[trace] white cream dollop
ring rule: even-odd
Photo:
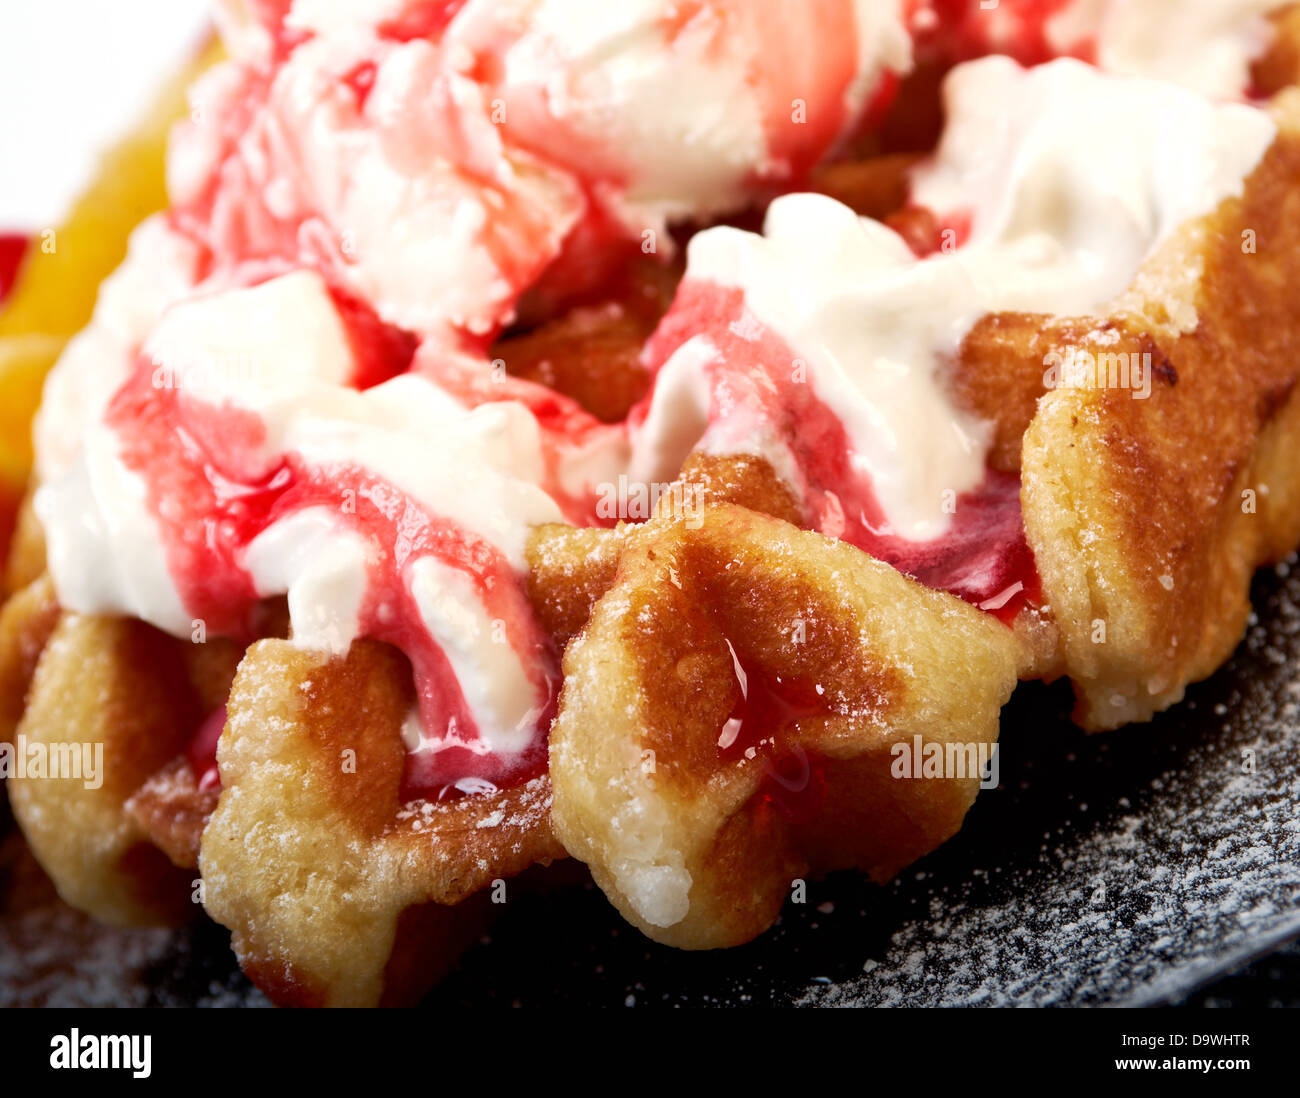
[[[776,137],[803,100],[806,113],[835,112],[843,130],[851,127],[866,97],[888,71],[905,72],[910,62],[910,43],[902,24],[901,0],[827,0],[819,4],[793,5],[777,0],[677,5],[659,0],[472,0],[449,27],[448,48],[477,58],[497,46],[502,74],[497,86],[503,110],[517,110],[529,144],[557,162],[570,164],[578,152],[603,188],[621,190],[614,203],[631,229],[658,228],[677,218],[703,219],[744,206],[756,177],[781,174]],[[810,116],[803,125],[811,129],[818,120]]]
[[[235,60],[206,77],[195,93],[195,120],[179,129],[168,162],[173,201],[204,210],[205,231],[221,265],[314,265],[370,302],[384,319],[430,338],[486,334],[510,320],[515,301],[572,245],[583,261],[591,236],[618,234],[658,251],[672,250],[668,221],[704,219],[746,206],[766,181],[783,182],[790,157],[815,160],[852,127],[866,99],[888,71],[905,70],[910,58],[898,0],[830,0],[792,7],[781,0],[711,0],[686,6],[666,0],[467,0],[443,27],[402,41],[385,34],[384,24],[418,9],[413,3],[295,0],[283,17],[288,30],[309,36],[272,63],[267,26],[276,15],[231,4],[223,19]]]
[[[1279,0],[1076,0],[1048,20],[1047,36],[1058,48],[1068,49],[1082,41],[1092,41],[1097,65],[1114,73],[1167,80],[1219,99],[1243,99],[1250,84],[1250,65],[1267,47],[1273,30],[1265,16],[1281,7]]]
[[[218,19],[232,57],[196,87],[191,117],[174,136],[167,162],[173,210],[137,232],[127,264],[107,283],[93,324],[71,347],[50,378],[38,433],[41,488],[37,499],[59,596],[71,610],[131,614],[184,637],[193,625],[165,547],[164,522],[106,414],[114,395],[149,359],[158,389],[176,389],[211,471],[235,484],[258,484],[290,459],[306,468],[360,470],[490,545],[519,573],[530,527],[562,519],[561,506],[626,469],[626,438],[575,417],[571,438],[518,402],[466,406],[418,370],[361,393],[349,387],[354,367],[348,333],[326,286],[349,292],[419,340],[419,355],[462,362],[468,336],[488,336],[510,320],[517,300],[585,229],[578,254],[678,218],[702,218],[743,205],[796,161],[804,168],[846,132],[885,73],[909,62],[899,0],[833,0],[791,7],[780,0],[624,0],[468,0],[445,11],[413,0],[223,0]],[[260,597],[287,593],[296,641],[338,653],[358,634],[375,554],[395,549],[373,544],[327,506],[280,517],[250,543],[238,563]],[[445,563],[413,562],[402,576],[427,633],[452,665],[489,751],[516,752],[530,735],[538,675],[484,617],[488,598]]]
[[[970,239],[961,247],[918,260],[897,233],[821,195],[788,195],[771,204],[762,236],[728,227],[702,232],[689,245],[687,279],[742,290],[752,321],[780,336],[807,369],[807,382],[845,425],[856,469],[868,475],[894,533],[919,542],[942,535],[951,521],[946,503],[984,478],[987,431],[953,404],[939,371],[980,316],[1001,310],[1086,315],[1126,290],[1144,260],[1185,221],[1208,212],[1236,193],[1276,135],[1268,114],[1243,104],[1220,104],[1168,83],[1109,75],[1070,59],[1026,70],[1007,58],[994,57],[955,68],[944,88],[949,120],[937,154],[913,178],[912,200],[943,215],[969,215]],[[699,436],[683,427],[708,421],[708,371],[722,368],[705,332],[686,342],[665,365],[648,415],[636,441],[636,466],[648,480],[673,472]],[[765,452],[781,472],[799,461],[751,410],[731,408],[703,435],[706,448]]]
[[[468,409],[419,374],[405,374],[361,393],[347,385],[354,365],[346,334],[324,283],[316,273],[303,270],[250,288],[200,294],[163,307],[145,346],[155,385],[178,389],[186,400],[254,415],[263,435],[254,451],[217,455],[213,460],[236,462],[251,480],[291,455],[309,469],[362,469],[445,521],[493,546],[517,573],[524,571],[527,534],[535,524],[562,521],[561,509],[542,486],[546,466],[537,422],[523,405],[505,401]],[[189,637],[195,625],[174,576],[143,478],[123,460],[121,437],[102,417],[86,417],[73,456],[52,463],[35,501],[47,534],[50,571],[64,607],[77,612],[121,614],[142,619],[174,635]],[[394,553],[396,546],[373,544],[345,519],[347,501],[343,496],[330,504],[291,511],[265,528],[249,545],[241,563],[260,597],[288,595],[295,644],[341,654],[364,629],[360,616],[378,555]],[[407,587],[427,633],[445,651],[479,729],[476,751],[509,757],[528,745],[539,706],[529,649],[518,650],[501,636],[465,573],[444,562],[418,556],[398,578]],[[99,370],[124,379],[135,360],[123,346],[121,363],[80,354],[61,362],[53,389],[75,391]],[[116,278],[119,286],[134,283],[158,256],[138,251]],[[432,728],[423,750],[437,750],[441,730]],[[101,333],[88,337],[101,350],[111,349]]]

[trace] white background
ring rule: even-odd
[[[183,65],[190,51],[202,41],[213,0],[0,0],[0,230],[34,231],[55,224],[91,176],[97,152],[108,146],[148,105],[159,84]]]

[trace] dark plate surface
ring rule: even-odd
[[[1148,1005],[1175,1002],[1300,935],[1300,575],[1284,565],[1255,584],[1259,617],[1231,663],[1156,722],[1088,738],[1068,723],[1069,688],[1023,685],[1003,715],[1000,788],[983,792],[957,838],[882,889],[848,873],[809,883],[805,904],[788,903],[779,926],[751,945],[722,953],[687,954],[655,946],[625,924],[590,885],[523,895],[506,903],[492,933],[428,999],[430,1006],[821,1005]],[[59,905],[12,836],[0,861],[0,1004],[247,1005],[266,1003],[235,969],[224,931],[208,922],[182,932],[106,930]],[[1206,991],[1197,1002],[1225,1002]],[[1295,1000],[1295,987],[1277,993]]]

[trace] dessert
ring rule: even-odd
[[[956,832],[979,787],[978,768],[923,784],[891,779],[895,746],[916,736],[943,747],[995,743],[998,713],[1014,686],[1019,652],[1012,631],[959,600],[925,588],[851,547],[732,504],[707,504],[697,530],[688,519],[661,516],[630,537],[615,579],[564,656],[565,688],[549,743],[555,828],[566,849],[589,865],[597,882],[629,921],[657,940],[688,949],[745,943],[771,925],[794,882],[809,874],[856,866],[882,882]]]
[[[1195,9],[1187,40],[1209,58],[1186,87],[1145,31],[1166,5],[1005,3],[995,20],[951,3],[637,3],[598,10],[571,0],[222,4],[229,61],[204,77],[168,155],[169,210],[146,220],[49,379],[35,427],[36,462],[19,589],[0,612],[0,736],[22,751],[82,740],[103,750],[103,783],[51,776],[9,779],[14,816],[66,900],[118,923],[186,918],[197,904],[230,929],[244,971],[279,1003],[386,1004],[416,998],[478,931],[486,892],[571,855],[645,934],[687,949],[739,944],[770,926],[795,877],[855,866],[883,882],[961,827],[1016,678],[1070,676],[1089,729],[1146,719],[1223,661],[1244,626],[1250,570],[1300,542],[1300,518],[1282,458],[1291,435],[1295,315],[1285,291],[1300,245],[1294,184],[1300,93],[1286,89],[1290,15],[1264,3]],[[886,137],[914,107],[912,73],[953,67],[943,80],[943,136],[925,154],[888,152]],[[920,737],[963,766],[925,783],[896,781],[897,749]]]

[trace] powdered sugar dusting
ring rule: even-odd
[[[1199,984],[1300,933],[1300,672],[1300,571],[1293,567],[1257,584],[1258,617],[1233,663],[1154,724],[1087,738],[1067,725],[1068,691],[1026,686],[1004,713],[1000,789],[983,792],[960,835],[884,889],[850,873],[807,882],[806,903],[787,903],[778,926],[748,947],[709,953],[685,953],[652,944],[625,924],[594,887],[558,887],[579,869],[572,861],[552,866],[543,891],[512,887],[491,935],[429,999],[438,1006],[621,1006],[630,994],[639,1006],[951,1004],[1137,1004],[1180,999]],[[177,934],[100,928],[43,899],[38,913],[11,907],[28,888],[0,858],[0,1003],[266,1003],[234,969],[223,932],[207,923]],[[1254,774],[1243,769],[1247,750],[1254,752]]]
[[[1057,785],[1049,794],[1022,747],[1024,735],[1057,735],[1021,709],[1009,709],[1007,723],[1029,716],[1031,727],[1005,729],[1001,799],[1074,801],[1062,826],[1041,832],[1037,851],[1022,843],[1023,858],[986,847],[974,856],[998,859],[997,873],[1011,877],[992,889],[977,861],[966,878],[947,872],[934,881],[924,918],[909,918],[895,929],[882,953],[864,959],[863,974],[829,987],[813,981],[797,1001],[819,1005],[1043,1005],[1093,1003],[1140,1004],[1176,999],[1210,977],[1300,932],[1300,649],[1300,588],[1293,584],[1267,593],[1268,611],[1255,621],[1231,667],[1154,725],[1082,740],[1050,779]],[[1131,793],[1107,798],[1124,787],[1122,780],[1094,782],[1098,772],[1144,766],[1150,753],[1157,763]],[[1083,767],[1090,802],[1075,799],[1069,770]],[[987,844],[977,821],[981,805],[959,845]]]
[[[263,1006],[270,1004],[236,972],[219,950],[227,950],[227,934],[204,920],[188,931],[114,928],[99,923],[63,904],[15,832],[0,844],[0,1000],[0,1007]],[[182,982],[186,988],[184,995],[170,989]]]

